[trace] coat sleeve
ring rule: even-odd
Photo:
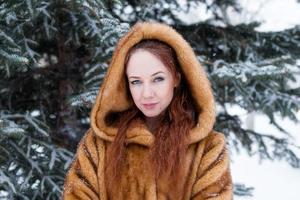
[[[230,161],[227,149],[224,135],[220,133],[215,132],[208,136],[206,143],[202,159],[198,167],[197,177],[192,189],[192,200],[233,200],[232,181],[230,169]]]
[[[99,158],[98,147],[95,135],[91,129],[89,129],[79,143],[75,157],[67,174],[65,180],[62,198],[64,200],[82,200],[80,199],[89,200],[99,200],[98,170]]]

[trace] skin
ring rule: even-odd
[[[126,73],[129,84],[129,88],[133,99],[135,104],[138,108],[146,117],[146,123],[149,129],[152,130],[156,127],[160,117],[172,101],[174,92],[174,87],[178,86],[179,79],[175,79],[171,72],[168,69],[156,56],[149,52],[145,50],[138,50],[133,53],[129,59],[127,66]],[[150,104],[152,103],[157,103],[154,107],[148,108],[143,104]]]

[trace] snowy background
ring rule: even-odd
[[[300,169],[294,169],[289,164],[284,161],[273,161],[265,160],[261,161],[257,156],[249,157],[244,151],[239,154],[232,150],[231,155],[231,168],[234,182],[238,183],[242,183],[248,186],[254,187],[253,196],[248,198],[243,197],[235,198],[239,200],[244,199],[267,200],[267,199],[278,200],[299,200],[299,195],[298,191],[300,186]],[[262,130],[265,132],[270,132],[278,135],[282,134],[275,128],[269,125],[268,119],[262,115],[258,114],[254,114],[254,130]],[[289,131],[294,138],[292,138],[299,147],[300,141],[300,123],[296,124],[288,120],[282,120],[281,125]],[[236,108],[232,108],[231,113],[239,113],[245,125],[248,115],[243,113],[243,110]],[[300,113],[298,113],[298,119],[300,119]]]
[[[32,4],[35,9],[44,19],[48,19],[50,13],[53,19],[42,25],[34,22],[37,35],[47,30],[43,37],[49,37],[58,38],[55,32],[48,32],[50,24],[54,23],[53,27],[64,27],[64,30],[79,31],[73,27],[79,27],[87,34],[91,32],[100,35],[90,42],[81,43],[97,50],[92,59],[95,64],[79,65],[82,67],[75,67],[81,62],[85,63],[90,54],[84,51],[77,51],[83,46],[71,48],[60,48],[61,52],[57,52],[55,41],[42,42],[41,47],[52,50],[46,53],[41,49],[38,63],[31,66],[36,70],[30,71],[30,75],[25,78],[19,76],[19,70],[27,73],[23,65],[29,63],[28,59],[21,54],[14,54],[24,48],[29,55],[34,55],[38,52],[28,47],[26,40],[33,44],[38,36],[31,31],[27,34],[11,34],[11,27],[4,23],[0,24],[0,44],[3,40],[7,45],[0,45],[0,58],[7,56],[6,63],[16,63],[5,67],[5,72],[12,78],[7,78],[0,86],[0,100],[8,101],[7,110],[14,107],[18,109],[0,113],[0,129],[5,133],[2,138],[0,157],[12,161],[0,166],[0,185],[5,184],[6,188],[0,188],[0,199],[32,199],[39,194],[41,199],[59,199],[66,168],[71,161],[73,154],[65,149],[54,146],[73,148],[74,141],[79,140],[81,131],[89,123],[87,115],[76,118],[72,111],[74,108],[66,104],[64,99],[74,94],[71,88],[87,88],[70,101],[74,107],[85,108],[93,103],[104,71],[107,67],[106,60],[99,56],[102,52],[100,46],[105,48],[104,52],[106,56],[114,50],[111,44],[128,30],[130,25],[116,22],[113,18],[106,16],[106,12],[102,10],[99,1],[84,1],[87,7],[99,9],[99,15],[96,15],[92,8],[90,13],[82,5],[80,1],[63,1],[70,6],[65,8],[60,6],[46,10],[44,5],[53,5],[53,1],[19,1],[17,9],[14,3],[8,5],[10,1],[3,1],[0,5],[0,16],[10,22],[15,30],[22,30],[23,21],[18,20],[14,21],[15,12],[22,16],[23,6],[30,9],[24,13],[24,21],[32,22]],[[233,25],[257,21],[263,23],[255,30],[264,32],[273,31],[280,31],[300,25],[300,0],[251,0],[236,0],[243,13],[237,13],[229,7],[221,7],[227,11],[217,9],[206,9],[215,1],[211,0],[199,1],[202,7],[195,8],[188,14],[176,13],[176,9],[165,7],[174,14],[178,14],[180,18],[188,24],[209,21],[218,27],[228,23]],[[300,186],[300,168],[294,169],[284,160],[280,161],[260,160],[258,156],[251,157],[241,148],[239,155],[231,145],[230,149],[232,174],[234,183],[243,184],[247,187],[254,187],[253,196],[234,198],[240,200],[248,199],[253,200],[300,200],[297,190]],[[250,113],[236,106],[226,105],[226,109],[230,116],[238,115],[244,129],[250,129],[262,133],[274,135],[278,138],[288,138],[290,142],[300,147],[300,123],[296,124],[286,119],[282,119],[277,115],[275,120],[291,134],[290,136],[280,132],[269,123],[269,119],[258,112]],[[71,23],[66,26],[62,26],[62,17],[58,18],[56,9],[63,13],[79,15],[81,26],[75,26]],[[298,79],[298,83],[287,83],[290,88],[300,87],[300,74],[298,68],[295,75]],[[38,99],[40,104],[38,110],[27,111]],[[223,20],[214,20],[212,10],[218,12]],[[19,106],[23,101],[26,112],[19,114]],[[70,41],[78,41],[77,33],[74,37],[64,40],[66,44]],[[49,102],[54,94],[60,96],[59,101]],[[300,159],[300,148],[293,147],[294,151]],[[56,140],[56,144],[49,143],[48,137]],[[145,11],[157,15],[154,8]],[[52,84],[60,90],[53,93]],[[6,10],[11,10],[11,14],[5,17]],[[175,0],[182,4],[189,0]],[[73,59],[80,52],[80,60]],[[298,42],[295,35],[288,34]],[[13,56],[8,56],[7,52],[13,52]],[[56,55],[63,55],[60,61]],[[296,63],[300,68],[300,58]],[[225,106],[221,106],[217,111],[221,111]],[[49,121],[44,120],[49,113]],[[22,141],[17,139],[22,133]],[[99,2],[99,6],[94,6],[95,2]],[[16,49],[17,44],[24,44]],[[86,78],[81,78],[83,71]],[[105,41],[99,45],[98,40]],[[283,66],[295,67],[293,64]],[[33,99],[34,103],[29,102],[28,99]],[[16,132],[20,132],[16,135],[9,135]],[[268,33],[269,37],[276,33]],[[289,43],[287,38],[288,44],[299,45],[295,43]],[[73,5],[78,2],[76,9]],[[6,140],[7,135],[12,139]],[[230,48],[237,48],[235,44]],[[296,116],[300,119],[300,112]],[[273,97],[267,96],[270,101]],[[16,198],[7,198],[12,195]],[[234,42],[236,38],[230,37]],[[243,63],[246,68],[248,63]],[[221,2],[232,2],[230,1],[217,1]],[[246,28],[240,31],[248,31]],[[51,76],[43,76],[44,73]],[[48,102],[44,106],[43,101]],[[81,128],[77,126],[77,120]],[[27,130],[28,135],[23,134]],[[126,11],[125,7],[120,9]],[[3,5],[8,6],[3,9]],[[99,68],[98,63],[102,63]],[[2,82],[5,78],[0,78]],[[5,120],[1,120],[3,115]],[[53,135],[48,136],[48,132]],[[272,145],[268,143],[268,148]],[[15,99],[19,101],[10,101]],[[16,40],[12,39],[16,36]]]
[[[271,199],[274,200],[296,200],[300,199],[298,191],[300,187],[300,169],[295,169],[283,161],[269,161],[265,160],[260,163],[259,158],[255,157],[248,157],[245,152],[239,155],[232,151],[232,168],[233,178],[235,182],[242,182],[247,185],[255,187],[252,197],[248,199],[263,200]],[[288,0],[284,1],[280,0],[260,0],[252,1],[242,0],[241,2],[245,9],[244,17],[249,21],[254,20],[263,21],[262,25],[256,30],[263,31],[279,31],[284,29],[293,27],[296,25],[300,25],[300,4],[295,1],[297,0]],[[270,126],[267,118],[258,114],[254,114],[254,130],[264,130],[264,132],[272,132],[275,134],[281,134],[274,127]],[[284,120],[277,118],[282,121],[280,125],[288,130],[293,138],[295,144],[300,145],[300,123],[296,124],[288,120]],[[242,18],[233,18],[239,22]],[[235,112],[242,112],[238,108]],[[300,78],[297,83],[298,87],[300,83]],[[298,114],[298,119],[300,119],[300,111]],[[246,122],[247,114],[245,117],[244,123]],[[254,19],[252,13],[256,14]],[[238,199],[246,199],[244,198],[235,198]]]
[[[249,187],[254,187],[253,193],[253,197],[236,197],[237,200],[247,199],[254,200],[265,200],[269,199],[276,200],[300,200],[299,191],[300,185],[300,169],[294,169],[286,162],[277,160],[273,161],[265,160],[261,161],[257,156],[250,157],[243,151],[238,154],[235,150],[231,150],[231,166],[233,179],[235,183],[242,183]],[[244,22],[248,23],[256,20],[262,22],[261,26],[256,30],[261,31],[278,31],[294,27],[296,25],[300,25],[300,4],[295,0],[257,0],[253,1],[247,0],[239,0],[243,10],[242,14],[232,12],[229,18],[232,24],[236,24]],[[267,132],[282,136],[285,136],[271,125],[266,117],[258,113],[252,113],[251,116],[241,109],[233,106],[229,111],[233,114],[238,114],[242,119],[244,126],[247,126],[248,120],[253,120],[253,129],[260,132]],[[300,146],[300,123],[296,124],[286,119],[281,119],[278,117],[281,126],[288,130],[291,135],[292,139],[296,145]],[[189,23],[193,23],[199,18],[209,19],[211,13],[207,12],[205,7],[199,7],[191,12],[192,14],[188,16],[180,14],[183,19]],[[297,83],[298,87],[300,83],[300,74],[299,79]],[[297,116],[300,120],[300,111]],[[300,60],[297,64],[300,65]]]

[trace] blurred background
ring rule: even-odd
[[[217,120],[214,128],[226,135],[230,152],[235,199],[272,200],[284,199],[293,200],[300,199],[296,189],[300,186],[300,20],[300,0],[253,0],[164,0],[158,1],[150,0],[0,0],[0,199],[60,199],[64,177],[75,153],[78,142],[89,127],[89,115],[117,42],[137,21],[156,21],[168,24],[181,33],[193,48],[199,60],[203,65],[211,81],[217,105]]]

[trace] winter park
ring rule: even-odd
[[[300,0],[232,0],[228,1],[206,0],[116,0],[112,1],[102,0],[16,0],[10,1],[0,0],[0,200],[21,199],[126,199],[184,199],[203,200],[207,199],[264,200],[299,200],[300,179]],[[125,83],[124,77],[138,69],[132,67],[142,65],[149,66],[153,63],[171,63],[169,57],[152,56],[137,48],[133,51],[125,49],[141,37],[161,39],[173,48],[181,76],[157,77],[151,86],[139,79],[148,71],[140,69],[141,77],[133,76],[135,81]],[[171,113],[171,108],[180,93],[176,92],[168,97],[161,84],[169,80],[174,84],[174,91],[183,91],[188,102]],[[187,147],[193,156],[181,157],[185,143],[174,136],[162,135],[169,132],[188,133],[187,122],[195,124]],[[161,109],[160,105],[167,107],[167,114],[161,122],[158,114],[152,118],[151,113]],[[166,178],[159,173],[168,171],[163,166],[182,172]],[[152,143],[158,147],[153,149],[153,162],[145,159]],[[145,124],[137,126],[139,131],[128,132],[145,116]],[[123,184],[119,194],[113,192],[115,182]],[[128,169],[127,179],[119,177],[121,169]],[[140,112],[123,111],[134,104]],[[152,163],[157,173],[153,176],[148,170]],[[124,119],[116,133],[117,119]],[[158,48],[158,42],[151,46],[138,48]],[[165,179],[175,181],[168,187]],[[135,154],[125,149],[137,149]],[[146,95],[150,96],[147,104],[144,100]],[[115,168],[106,169],[104,163]],[[207,130],[207,136],[198,136]],[[117,175],[109,181],[110,174]],[[184,118],[180,111],[191,118]],[[155,179],[155,186],[148,184]],[[133,160],[140,155],[141,161]],[[135,122],[133,116],[141,117]],[[201,69],[192,68],[198,64]],[[143,95],[142,101],[136,97]],[[185,45],[186,40],[192,49]],[[124,66],[127,71],[120,72]],[[159,126],[158,121],[166,124]],[[213,130],[219,134],[212,134]]]

